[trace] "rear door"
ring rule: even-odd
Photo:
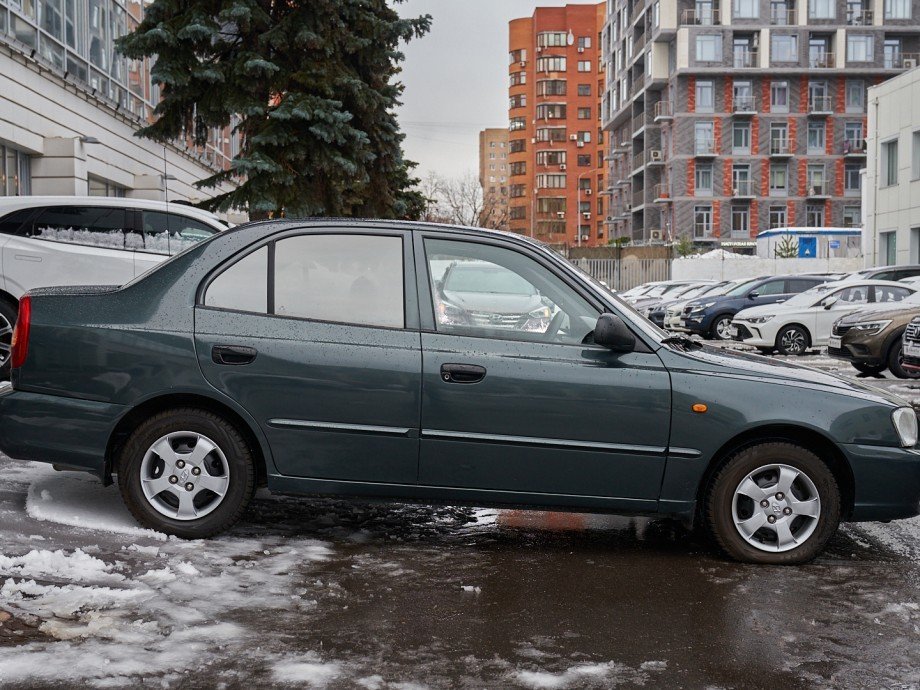
[[[196,310],[196,346],[200,368],[211,384],[238,402],[259,422],[267,437],[280,474],[311,479],[379,483],[414,484],[417,478],[421,359],[415,277],[408,231],[368,232],[316,228],[291,232],[256,248],[212,277]]]
[[[16,296],[31,288],[48,286],[102,284],[121,285],[135,277],[133,253],[125,248],[125,238],[130,222],[124,208],[74,205],[44,208],[19,230],[3,247],[3,271],[8,290]]]

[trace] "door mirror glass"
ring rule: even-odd
[[[839,301],[839,297],[835,295],[834,296],[830,296],[822,300],[821,304],[825,310],[829,310]]]
[[[620,317],[613,314],[605,313],[598,318],[594,333],[594,343],[618,352],[630,352],[634,351],[636,343],[635,337]]]

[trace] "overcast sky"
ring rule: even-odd
[[[406,87],[398,119],[406,136],[404,145],[408,158],[419,163],[418,174],[423,175],[432,170],[451,177],[478,170],[478,133],[482,128],[507,126],[508,74],[508,21],[515,18],[532,15],[536,6],[558,6],[566,4],[565,0],[408,0],[395,6],[402,17],[429,14],[433,17],[431,33],[405,47],[402,80]]]

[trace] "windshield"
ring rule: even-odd
[[[457,265],[449,272],[444,285],[444,290],[472,293],[486,293],[528,295],[536,294],[535,288],[521,276],[511,271],[501,270],[488,266],[463,266]]]
[[[751,286],[761,279],[755,279],[748,281],[744,282],[725,293],[726,296],[733,297],[737,297],[742,296],[747,293]]]
[[[703,285],[701,286],[692,286],[680,291],[674,295],[675,298],[688,299],[704,294],[713,289],[713,286],[709,285]]]

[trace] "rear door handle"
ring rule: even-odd
[[[475,383],[483,380],[486,374],[486,369],[482,366],[467,364],[457,364],[448,363],[440,365],[441,380],[448,383]]]
[[[244,365],[249,364],[254,361],[257,355],[257,350],[251,347],[234,345],[214,345],[212,348],[212,359],[216,364],[225,365]]]

